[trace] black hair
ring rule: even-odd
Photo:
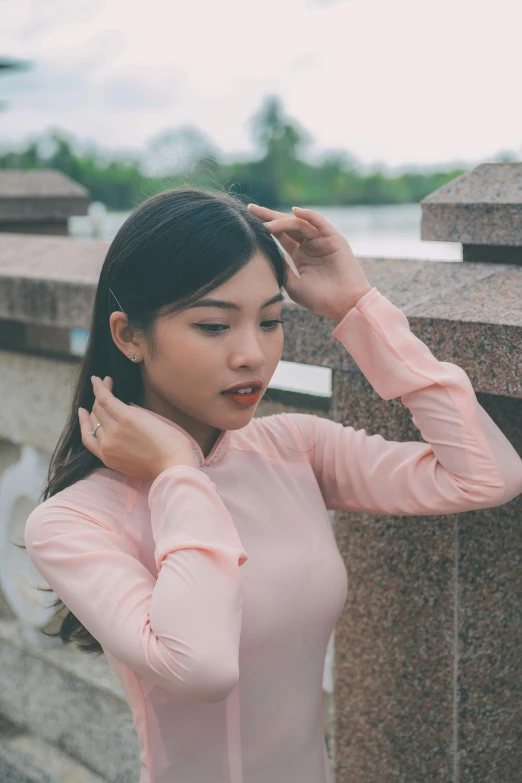
[[[114,309],[125,311],[131,330],[143,333],[148,341],[153,356],[155,327],[158,316],[180,311],[231,278],[260,251],[272,265],[280,289],[285,286],[288,272],[283,254],[270,232],[259,218],[251,213],[240,196],[223,190],[212,190],[183,185],[150,197],[133,210],[111,242],[101,270],[94,301],[89,337],[79,368],[67,420],[62,434],[51,457],[46,484],[41,495],[42,502],[83,478],[105,464],[84,446],[77,411],[80,406],[90,411],[94,403],[91,375],[113,379],[112,394],[124,402],[142,404],[142,380],[139,366],[131,362],[115,344],[110,330],[109,317]],[[64,644],[75,641],[81,651],[103,654],[102,646],[69,610],[57,633],[42,632],[48,636],[60,636]],[[59,598],[51,605],[58,608],[56,614],[67,608]],[[52,592],[49,587],[36,589]],[[13,544],[25,550],[24,544]]]

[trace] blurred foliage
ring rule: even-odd
[[[327,152],[318,163],[306,162],[302,150],[312,139],[296,122],[286,119],[278,96],[268,96],[260,110],[250,121],[253,136],[262,156],[255,160],[224,162],[214,146],[202,132],[190,126],[164,131],[149,144],[149,164],[146,154],[122,154],[92,147],[82,149],[74,138],[57,128],[30,139],[19,150],[0,150],[0,168],[23,169],[47,168],[59,170],[87,188],[92,201],[101,201],[111,210],[129,210],[153,194],[182,183],[231,189],[247,199],[271,208],[287,209],[293,205],[329,206],[414,203],[464,172],[460,169],[445,171],[411,171],[391,176],[379,170],[364,174],[347,151]]]

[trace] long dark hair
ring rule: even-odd
[[[80,406],[90,411],[94,403],[91,375],[110,376],[113,381],[112,393],[125,403],[142,404],[142,383],[139,367],[127,359],[113,341],[108,319],[113,310],[125,309],[131,330],[144,333],[154,355],[155,324],[160,308],[162,315],[178,312],[232,277],[260,251],[272,265],[280,288],[286,285],[287,269],[283,254],[263,222],[249,211],[240,196],[223,190],[211,190],[183,185],[148,198],[130,214],[111,242],[101,270],[94,301],[89,338],[79,369],[66,425],[51,457],[46,485],[41,495],[41,503],[105,464],[83,445],[77,411]],[[102,646],[69,610],[57,633],[42,631],[46,636],[60,637],[65,645],[73,640],[82,651],[103,654]],[[67,608],[59,598],[50,605],[58,608],[56,615]],[[36,589],[52,592],[49,587]],[[15,544],[25,550],[25,544]],[[109,285],[118,302],[110,293]]]

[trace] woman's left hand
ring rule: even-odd
[[[288,263],[288,281],[285,288],[293,301],[320,316],[326,316],[339,322],[364,294],[372,288],[345,238],[324,217],[314,210],[297,207],[293,207],[294,216],[249,203],[248,210],[262,220],[269,231],[274,235],[291,258],[300,276],[296,275]]]

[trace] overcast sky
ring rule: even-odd
[[[58,126],[81,139],[112,148],[142,149],[163,130],[189,124],[202,129],[225,159],[253,155],[256,151],[248,120],[259,110],[266,95],[279,95],[287,115],[311,134],[310,157],[327,150],[347,150],[365,165],[385,164],[390,167],[488,161],[506,149],[522,160],[522,110],[520,102],[520,0],[223,0],[148,0],[138,3],[131,0],[0,0],[0,55],[33,60],[33,70],[0,76],[0,98],[10,105],[0,116],[0,145],[18,144],[30,134]]]

